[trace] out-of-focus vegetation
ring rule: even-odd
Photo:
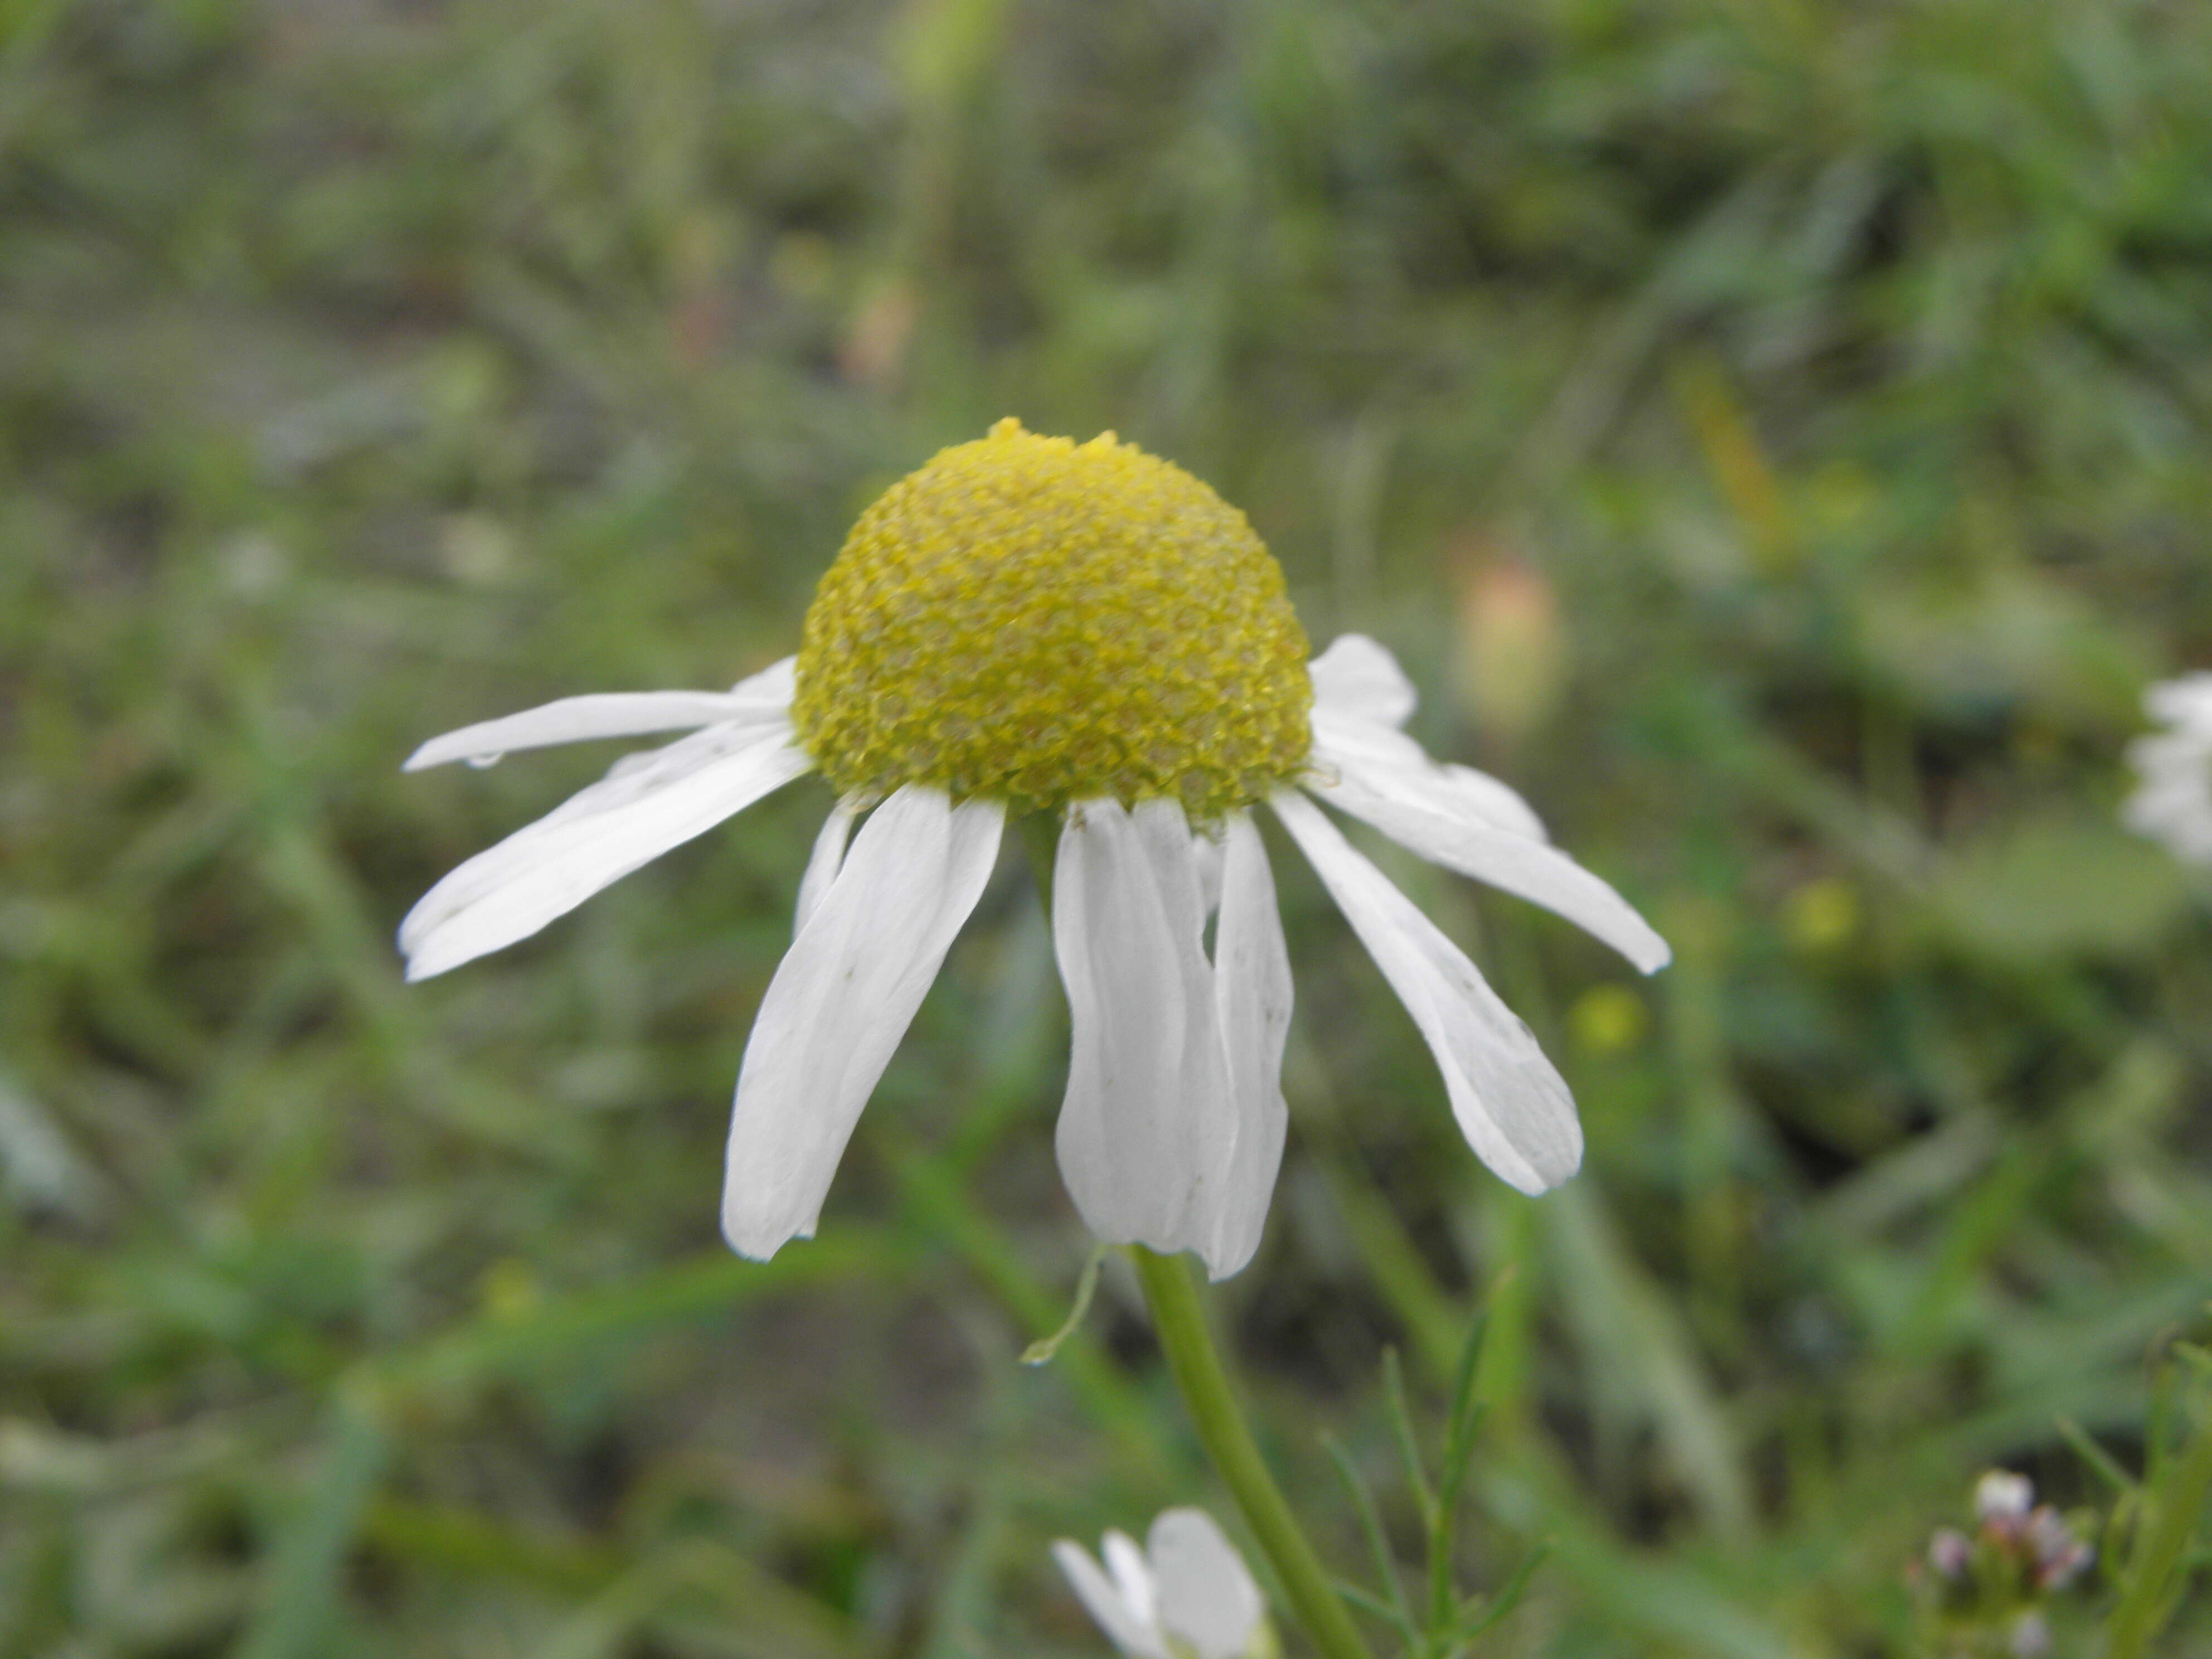
[[[1015,1363],[1060,1317],[1088,1247],[1050,1162],[1065,1022],[1034,897],[1012,865],[955,953],[848,1156],[820,1237],[757,1267],[726,1256],[714,1220],[730,1085],[826,793],[802,783],[500,957],[404,989],[390,933],[428,883],[606,765],[603,748],[403,780],[397,763],[426,734],[562,694],[728,683],[790,649],[812,583],[872,491],[1004,413],[1048,432],[1115,428],[1214,483],[1270,540],[1316,641],[1358,627],[1399,649],[1423,687],[1422,740],[1510,779],[1675,941],[1676,965],[1646,983],[1566,926],[1395,855],[1386,866],[1474,950],[1569,1072],[1591,1143],[1583,1177],[1531,1204],[1475,1164],[1413,1030],[1291,851],[1277,849],[1297,981],[1290,1150],[1265,1249],[1224,1303],[1285,1479],[1346,1572],[1364,1559],[1320,1439],[1340,1437],[1410,1563],[1418,1528],[1376,1377],[1397,1344],[1427,1433],[1474,1303],[1498,1281],[1462,1574],[1495,1584],[1543,1540],[1551,1553],[1486,1652],[1612,1658],[1832,1659],[1917,1653],[1911,1564],[1991,1462],[2072,1509],[2149,1462],[2151,1379],[2212,1294],[2212,945],[2201,886],[2112,823],[2146,679],[2212,658],[2212,8],[2123,0],[1284,0],[1101,5],[1085,0],[8,0],[0,31],[0,1653],[29,1656],[1069,1656],[1103,1652],[1042,1550],[1212,1489],[1122,1279],[1049,1367]],[[2155,1566],[2130,1606],[2182,1609],[2166,1653],[2212,1641],[2180,1546],[2053,1602],[2059,1653]]]

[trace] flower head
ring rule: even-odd
[[[1517,1188],[1541,1192],[1577,1168],[1582,1136],[1565,1082],[1467,957],[1355,849],[1314,802],[1326,801],[1431,860],[1553,909],[1652,971],[1668,949],[1615,891],[1552,845],[1526,801],[1493,777],[1431,760],[1403,731],[1415,694],[1380,644],[1349,635],[1310,661],[1278,569],[1243,518],[1188,473],[1107,436],[1079,446],[1000,422],[986,439],[944,452],[865,512],[808,611],[800,653],[722,692],[670,691],[579,696],[434,738],[408,761],[413,769],[564,742],[686,729],[438,882],[400,927],[410,979],[430,976],[527,936],[613,881],[807,771],[822,771],[838,793],[799,885],[794,941],[764,996],[740,1071],[726,1163],[723,1229],[735,1249],[759,1258],[811,1231],[860,1111],[993,871],[1007,813],[1045,812],[1059,829],[1053,884],[1054,950],[1071,1010],[1072,1054],[1055,1147],[1075,1206],[1102,1240],[1199,1253],[1215,1278],[1237,1270],[1255,1250],[1285,1139],[1280,1074],[1292,989],[1269,862],[1251,809],[1264,803],[1314,866],[1438,1060],[1455,1117],[1477,1154]]]
[[[1242,514],[1189,474],[1107,434],[1084,444],[1030,434],[1008,419],[981,440],[945,450],[866,508],[821,584],[804,624],[792,717],[801,739],[841,793],[884,796],[908,783],[1002,799],[1012,811],[1059,810],[1084,799],[1175,799],[1195,822],[1257,803],[1298,775],[1310,744],[1306,638],[1285,597],[1280,570]]]
[[[1189,1507],[1165,1510],[1154,1520],[1143,1550],[1124,1533],[1110,1529],[1103,1540],[1103,1565],[1073,1540],[1060,1540],[1052,1546],[1053,1555],[1078,1596],[1120,1652],[1134,1659],[1271,1659],[1279,1651],[1261,1594],[1238,1553],[1206,1512]]]
[[[2144,698],[2148,713],[2167,729],[2135,739],[2128,752],[2141,781],[2122,809],[2122,818],[2130,828],[2164,844],[2179,860],[2212,866],[2212,672],[2198,673],[2154,685]]]

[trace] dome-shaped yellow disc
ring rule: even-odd
[[[1006,419],[982,440],[946,449],[892,487],[862,514],[821,584],[804,625],[793,715],[800,738],[840,792],[885,793],[908,782],[936,785],[957,797],[998,797],[1016,811],[1054,809],[1083,798],[1178,798],[1196,822],[1259,800],[1302,770],[1310,746],[1307,640],[1285,597],[1280,569],[1242,514],[1189,473],[1106,434],[1084,444],[1030,434]]]

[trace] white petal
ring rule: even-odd
[[[1108,799],[1072,807],[1058,847],[1054,884],[1054,943],[1072,1014],[1070,1074],[1054,1140],[1063,1178],[1088,1227],[1102,1241],[1200,1254],[1216,1278],[1227,1270],[1219,1246],[1239,1127],[1215,1012],[1212,973],[1201,949],[1204,915],[1192,839],[1179,805],[1164,799],[1141,803],[1133,813]]]
[[[1191,1507],[1165,1510],[1154,1522],[1148,1536],[1149,1554],[1158,1586],[1158,1625],[1165,1635],[1189,1644],[1199,1659],[1247,1659],[1266,1612],[1264,1599],[1241,1556],[1207,1514]]]
[[[733,685],[729,695],[735,701],[748,707],[787,712],[795,693],[795,656],[787,656]]]
[[[1316,710],[1353,716],[1395,727],[1402,726],[1417,707],[1417,694],[1389,650],[1371,638],[1355,633],[1339,635],[1309,666],[1315,693]]]
[[[1501,781],[1462,765],[1434,763],[1417,741],[1400,732],[1368,720],[1332,714],[1317,708],[1312,715],[1314,781],[1334,782],[1347,762],[1365,769],[1411,772],[1449,797],[1459,808],[1503,830],[1543,842],[1549,836],[1539,816],[1522,795]]]
[[[1974,1500],[1977,1519],[1983,1522],[2025,1520],[2033,1507],[2034,1492],[2033,1481],[2027,1476],[2000,1469],[1984,1471],[1978,1481]]]
[[[1509,1183],[1527,1193],[1540,1192],[1571,1176],[1579,1165],[1583,1140],[1570,1092],[1525,1024],[1500,1001],[1465,955],[1347,842],[1320,809],[1292,790],[1284,790],[1271,803],[1418,1025],[1442,1068],[1456,1120],[1479,1157]]]
[[[1310,716],[1316,751],[1326,746],[1352,746],[1376,760],[1412,766],[1431,764],[1428,755],[1418,741],[1396,728],[1363,716],[1316,705]]]
[[[727,694],[696,690],[586,695],[562,699],[521,713],[472,725],[428,740],[406,760],[402,770],[413,772],[464,759],[486,763],[518,750],[575,742],[692,728],[755,715],[753,708]]]
[[[970,800],[955,808],[941,791],[908,785],[886,799],[861,827],[836,876],[783,959],[763,1000],[740,1070],[729,1138],[722,1223],[729,1243],[744,1255],[764,1260],[793,1237],[811,1236],[837,1163],[864,1106],[991,874],[1000,838],[1004,808],[995,801]]]
[[[1218,909],[1221,902],[1224,866],[1224,852],[1220,842],[1202,834],[1194,836],[1192,843],[1205,915],[1210,917]]]
[[[2131,756],[2142,779],[2132,799],[2148,811],[2196,811],[2212,793],[2212,754],[2200,752],[2181,759],[2169,757],[2148,757],[2138,753]],[[2148,740],[2139,740],[2138,748]]]
[[[2145,775],[2193,783],[2203,778],[2209,757],[2207,739],[2192,732],[2163,732],[2131,739],[2124,750],[2131,764]]]
[[[1142,1550],[1128,1534],[1118,1529],[1109,1529],[1103,1539],[1103,1552],[1107,1570],[1123,1602],[1136,1620],[1149,1630],[1157,1630],[1157,1602],[1154,1576]]]
[[[425,895],[402,923],[398,938],[410,980],[427,978],[529,936],[617,879],[711,827],[811,768],[812,761],[792,742],[787,725],[763,723],[714,726],[623,765],[541,819],[457,867]]]
[[[1071,1540],[1062,1539],[1051,1545],[1051,1553],[1079,1599],[1120,1651],[1133,1659],[1170,1659],[1164,1644],[1148,1622],[1139,1620],[1127,1605],[1119,1589],[1086,1551]]]
[[[858,797],[847,796],[837,800],[819,832],[799,888],[794,911],[793,936],[802,931],[836,878],[842,865],[860,805]]]
[[[1274,885],[1260,834],[1249,814],[1238,811],[1226,817],[1221,853],[1220,900],[1214,959],[1217,1006],[1237,1128],[1220,1230],[1213,1244],[1221,1277],[1242,1269],[1257,1249],[1279,1166],[1288,1121],[1279,1079],[1294,993]]]
[[[2192,861],[2203,860],[2212,851],[2212,733],[2181,729],[2139,737],[2128,744],[2127,755],[2141,781],[2121,808],[2121,821],[2128,827],[2160,841],[2178,857]]]
[[[1333,805],[1364,820],[1422,857],[1553,910],[1616,949],[1646,974],[1671,960],[1669,946],[1613,888],[1548,842],[1500,825],[1470,791],[1468,771],[1458,776],[1429,764],[1407,765],[1317,721],[1314,769],[1307,786]]]
[[[2152,685],[2144,695],[2145,708],[2154,718],[2198,733],[2212,733],[2212,672],[2197,672]]]
[[[1468,812],[1502,829],[1541,842],[1549,842],[1548,831],[1529,803],[1516,790],[1494,776],[1455,763],[1437,763],[1434,769],[1441,783]]]

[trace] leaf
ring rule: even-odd
[[[2135,953],[2151,945],[2184,914],[2189,897],[2182,871],[2166,853],[2110,821],[2068,814],[2008,823],[1961,848],[1942,867],[1930,888],[1930,901],[1943,928],[1961,945],[1993,960],[2011,963],[2078,957],[2107,957]]]
[[[386,1431],[368,1403],[345,1390],[332,1408],[325,1455],[301,1510],[283,1527],[266,1562],[260,1601],[237,1650],[236,1659],[289,1659],[314,1652],[340,1605],[340,1576],[365,1510],[385,1468],[391,1449]]]
[[[1655,1426],[1674,1468],[1709,1524],[1731,1538],[1748,1535],[1753,1516],[1749,1489],[1725,1415],[1674,1309],[1621,1242],[1603,1207],[1601,1189],[1585,1181],[1560,1188],[1541,1206],[1570,1315],[1583,1345],[1588,1371],[1604,1404]]]

